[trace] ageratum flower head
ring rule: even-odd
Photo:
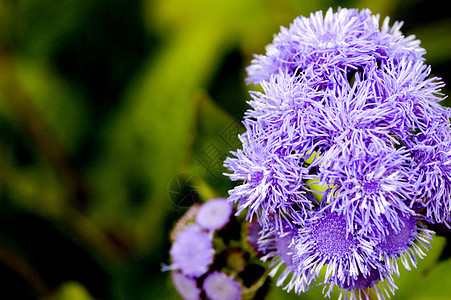
[[[208,299],[215,300],[238,300],[242,299],[242,285],[234,280],[234,278],[223,273],[215,271],[209,274],[205,279],[203,283],[203,289],[205,292]]]
[[[269,275],[274,277],[281,270],[276,283],[277,287],[286,284],[285,288],[288,292],[294,288],[297,292],[307,286],[304,283],[300,284],[303,275],[299,272],[296,264],[293,260],[293,246],[294,239],[297,235],[297,229],[293,226],[288,225],[290,224],[285,224],[284,229],[284,233],[282,234],[273,227],[271,229],[267,228],[263,229],[260,233],[261,235],[258,241],[258,249],[261,254],[261,259],[264,261],[272,260],[270,267],[272,269]]]
[[[399,215],[412,214],[412,209],[403,201],[412,195],[411,188],[407,181],[409,172],[405,166],[409,158],[403,150],[389,148],[370,142],[362,143],[348,141],[344,143],[340,143],[333,146],[325,153],[319,171],[321,180],[334,186],[325,197],[325,201],[330,205],[331,209],[343,215],[348,229],[351,233],[358,229],[367,233],[380,234],[384,235],[391,229],[399,228],[401,222]]]
[[[197,278],[206,273],[209,267],[212,263],[215,252],[213,249],[212,241],[207,233],[203,232],[196,226],[187,226],[183,231],[178,234],[171,248],[170,252],[173,262],[171,269],[178,270],[185,274]]]
[[[320,11],[311,14],[309,18],[303,16],[296,18],[289,28],[281,28],[281,32],[274,37],[273,43],[267,46],[265,55],[257,55],[248,69],[248,82],[257,84],[270,79],[271,75],[278,74],[281,70],[293,74],[313,66],[313,74],[327,77],[337,69],[349,71],[378,62],[383,63],[406,56],[414,60],[421,60],[425,50],[419,46],[419,41],[414,36],[404,37],[400,31],[403,22],[395,22],[391,28],[387,17],[380,27],[378,15],[372,15],[368,9],[359,11],[355,9],[340,9],[334,13],[330,8],[325,15]]]
[[[386,264],[387,269],[395,273],[399,276],[398,261],[401,261],[407,270],[411,270],[411,265],[416,268],[417,261],[416,256],[422,258],[426,255],[424,250],[428,250],[430,241],[432,240],[432,231],[425,228],[423,224],[420,221],[422,216],[414,215],[407,216],[400,216],[400,221],[402,224],[398,230],[394,230],[390,229],[390,232],[380,240],[376,248],[383,257],[383,260]]]
[[[433,233],[426,228],[430,222],[447,224],[451,219],[451,110],[438,103],[445,98],[440,90],[445,84],[433,75],[423,56],[425,52],[414,36],[404,36],[400,30],[403,22],[390,23],[388,17],[383,21],[368,10],[346,9],[330,10],[324,15],[321,11],[306,17],[296,18],[289,28],[282,28],[263,55],[257,55],[248,68],[247,82],[261,86],[261,91],[251,91],[250,109],[246,113],[243,121],[246,131],[240,137],[243,146],[224,161],[231,179],[240,183],[230,192],[229,201],[238,205],[238,213],[246,211],[248,221],[257,220],[261,227],[258,252],[267,254],[262,258],[273,261],[273,276],[281,270],[278,282],[290,290],[305,292],[315,281],[324,284],[327,296],[335,286],[347,298],[368,298],[367,288],[373,287],[380,300],[396,289],[392,275],[399,274],[398,259],[408,269],[416,265],[416,259],[424,257]],[[383,289],[376,285],[382,281]]]
[[[174,287],[182,298],[188,300],[194,300],[213,299],[217,300],[228,299],[232,300],[251,299],[257,294],[262,296],[267,292],[268,274],[257,257],[257,252],[249,248],[246,239],[241,239],[241,233],[246,231],[244,227],[248,224],[243,218],[239,219],[233,216],[234,206],[224,198],[215,198],[207,201],[201,205],[195,204],[178,220],[173,229],[170,236],[172,243],[170,254],[171,265],[162,267],[163,271],[171,270],[171,277]]]
[[[293,258],[299,273],[304,274],[304,279],[306,286],[302,289],[307,290],[309,285],[320,276],[320,272],[325,266],[325,271],[323,284],[328,284],[342,286],[351,283],[359,278],[368,276],[371,269],[378,267],[380,263],[374,251],[374,241],[362,234],[355,233],[351,235],[347,229],[347,224],[345,219],[342,215],[328,211],[316,211],[300,230],[292,246],[294,251]]]
[[[201,289],[198,288],[197,285],[196,279],[183,274],[183,273],[175,271],[174,270],[171,274],[172,281],[177,291],[183,299],[188,300],[199,300],[201,296]]]
[[[233,212],[233,206],[223,198],[218,198],[214,199],[211,199],[202,205],[197,213],[196,218],[196,223],[200,226],[206,230],[218,230],[224,227],[228,223]]]

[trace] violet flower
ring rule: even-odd
[[[197,278],[207,272],[209,267],[212,263],[215,252],[213,248],[212,241],[208,234],[202,231],[195,226],[187,226],[183,231],[178,234],[171,248],[170,253],[173,262],[170,268],[173,270],[179,270],[186,275],[187,275]]]
[[[247,70],[249,74],[248,83],[258,84],[264,81],[269,81],[272,75],[285,71],[292,74],[303,71],[310,66],[314,65],[314,74],[327,76],[331,69],[339,69],[345,71],[354,70],[359,67],[379,61],[383,63],[389,59],[398,59],[404,56],[414,59],[424,60],[420,57],[426,52],[419,45],[419,41],[414,36],[404,37],[400,31],[403,22],[396,22],[390,28],[388,17],[384,21],[379,29],[379,15],[371,15],[370,10],[344,9],[340,8],[335,14],[330,8],[324,17],[321,11],[311,14],[309,18],[303,16],[296,18],[289,28],[281,28],[281,32],[275,36],[273,43],[267,46],[265,55],[257,55]]]
[[[218,198],[216,199],[211,199],[202,205],[197,213],[196,218],[196,223],[200,226],[206,230],[218,230],[224,227],[228,223],[233,212],[233,205],[227,202],[225,198]]]
[[[241,284],[235,281],[233,277],[227,275],[221,272],[211,272],[205,279],[203,283],[203,289],[205,292],[208,299],[215,300],[241,300]]]
[[[224,198],[211,199],[200,205],[196,204],[189,208],[174,226],[170,235],[172,246],[169,253],[171,262],[169,266],[163,264],[162,271],[171,271],[171,277],[174,287],[182,298],[188,300],[201,300],[208,299],[217,300],[228,299],[232,300],[249,299],[256,297],[262,297],[267,291],[268,273],[262,265],[258,256],[257,249],[251,249],[247,241],[241,238],[245,233],[248,223],[242,220],[232,216],[235,207]],[[255,235],[257,239],[260,231],[257,229]]]
[[[339,214],[326,211],[318,211],[313,215],[299,231],[298,235],[295,239],[292,247],[294,252],[293,259],[295,261],[298,272],[304,274],[304,280],[307,285],[300,290],[306,291],[309,287],[320,275],[320,271],[325,267],[325,271],[323,284],[333,284],[339,286],[345,285],[359,278],[359,276],[367,276],[371,268],[377,268],[380,264],[379,260],[374,251],[375,240],[358,233],[350,234],[347,229],[347,224],[345,218]]]
[[[438,78],[433,76],[423,57],[425,51],[414,36],[405,37],[400,30],[402,22],[389,23],[388,17],[380,24],[378,15],[372,15],[370,10],[339,9],[335,12],[330,8],[325,15],[321,12],[298,18],[287,28],[282,27],[263,55],[257,55],[248,68],[247,82],[262,86],[261,92],[251,91],[250,110],[245,113],[243,124],[246,130],[240,137],[243,146],[224,161],[231,179],[240,183],[229,192],[229,201],[238,205],[238,213],[245,212],[247,220],[259,222],[261,227],[258,252],[263,254],[263,260],[271,260],[272,276],[279,275],[277,284],[298,293],[307,291],[318,280],[327,297],[336,286],[344,298],[368,298],[367,288],[374,288],[379,300],[389,296],[396,290],[392,274],[399,274],[398,259],[409,270],[416,265],[417,258],[423,258],[434,233],[426,228],[429,222],[447,224],[451,221],[451,110],[439,104],[444,97],[440,90],[445,84]],[[318,198],[317,186],[323,186],[323,196]]]
[[[198,288],[197,285],[196,279],[193,278],[183,274],[179,272],[172,272],[171,275],[172,281],[177,291],[184,300],[200,300],[201,298],[201,289]]]

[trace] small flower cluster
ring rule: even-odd
[[[223,198],[209,200],[200,206],[196,205],[192,206],[176,224],[171,234],[172,246],[170,252],[172,264],[168,266],[164,266],[162,270],[171,270],[172,281],[179,294],[186,300],[198,300],[202,299],[221,300],[239,300],[244,298],[249,299],[258,294],[264,292],[264,285],[267,274],[264,267],[260,265],[257,257],[250,254],[242,244],[241,239],[241,225],[233,215],[233,205]]]
[[[378,15],[372,15],[369,10],[339,9],[336,13],[329,9],[325,15],[320,11],[308,17],[299,17],[287,28],[283,28],[266,49],[266,55],[257,55],[248,68],[248,82],[261,86],[262,92],[251,91],[251,109],[247,110],[243,123],[247,131],[239,137],[243,146],[225,161],[231,180],[243,182],[230,191],[229,201],[238,205],[238,213],[247,210],[247,220],[257,219],[262,228],[258,242],[260,252],[264,253],[263,259],[273,261],[272,275],[280,273],[277,284],[298,293],[307,291],[319,279],[327,297],[336,286],[344,298],[368,298],[368,289],[373,287],[380,300],[394,293],[393,273],[399,275],[398,261],[409,270],[424,256],[432,237],[427,225],[433,223],[447,224],[451,219],[451,147],[450,110],[438,103],[445,98],[439,91],[444,85],[439,78],[432,77],[423,57],[425,51],[414,36],[404,37],[400,31],[402,23],[397,21],[390,27],[388,17],[380,24]]]

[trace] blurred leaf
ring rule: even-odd
[[[225,29],[233,34],[228,42],[238,42],[246,60],[250,61],[254,53],[264,53],[264,48],[272,39],[274,34],[278,32],[281,25],[288,26],[299,13],[309,14],[313,10],[320,8],[327,8],[327,2],[320,0],[314,0],[307,3],[294,0],[268,0],[264,1],[254,0],[239,1],[235,0],[230,1],[220,0],[216,1],[202,0],[190,1],[172,0],[160,1],[149,0],[145,1],[147,18],[149,27],[157,29],[172,38],[177,35],[184,34],[194,28],[208,24]],[[220,29],[217,34],[222,34]]]
[[[46,294],[66,280],[75,280],[82,283],[95,295],[100,298],[104,298],[109,294],[108,283],[109,276],[106,272],[105,267],[106,263],[98,259],[102,255],[96,255],[94,247],[85,242],[71,227],[62,225],[61,220],[56,220],[46,217],[38,216],[30,212],[25,212],[12,205],[5,210],[5,206],[0,214],[0,249],[9,249],[10,254],[0,256],[0,260],[6,260],[11,267],[9,273],[21,276],[28,284],[27,289],[33,289],[42,294]],[[3,201],[8,200],[8,194],[2,196]],[[5,287],[2,295],[5,295],[6,287]]]
[[[94,300],[94,299],[89,293],[87,289],[81,284],[77,282],[74,282],[70,281],[72,282],[67,282],[61,285],[61,286],[55,294],[50,297],[46,298],[46,300]]]
[[[417,28],[416,29],[414,34],[421,40],[421,46],[426,49],[427,53],[425,56],[428,64],[437,64],[441,62],[447,62],[451,61],[451,35],[449,34],[451,31],[451,20],[446,19],[430,23],[425,26]]]
[[[21,87],[33,102],[44,121],[53,130],[57,137],[68,150],[75,151],[80,144],[81,138],[89,129],[89,123],[90,117],[83,101],[80,101],[83,96],[80,92],[63,81],[53,72],[49,68],[42,60],[20,59],[16,59],[16,70],[18,79]],[[79,121],[84,119],[84,123]]]
[[[351,7],[356,8],[363,9],[367,8],[370,9],[373,14],[379,14],[381,15],[380,22],[382,22],[386,16],[392,16],[394,10],[396,9],[400,2],[399,0],[382,0],[378,1],[366,0],[357,0],[355,1],[351,1],[353,2],[351,6]],[[397,20],[395,20],[391,18],[391,23],[392,23]]]
[[[451,282],[451,272],[449,272],[451,265],[451,260],[447,260],[442,262],[437,261],[440,254],[445,245],[446,240],[442,237],[434,236],[434,240],[431,243],[431,248],[423,260],[419,259],[417,268],[410,271],[405,270],[401,262],[400,271],[400,277],[395,279],[395,283],[399,289],[397,290],[395,295],[396,299],[411,299],[416,300],[437,299],[442,300],[449,299],[449,295],[451,295],[451,285],[448,283]]]
[[[95,1],[88,1],[66,0],[59,1],[47,0],[19,0],[13,4],[15,19],[12,27],[14,39],[14,46],[19,48],[22,53],[36,58],[45,59],[49,58],[55,46],[60,42],[62,38],[70,34],[74,27],[85,22],[89,10]]]
[[[187,149],[193,138],[192,132],[194,123],[195,103],[195,94],[197,87],[203,84],[218,58],[225,35],[221,34],[222,29],[207,25],[190,32],[169,44],[155,59],[148,63],[141,76],[130,89],[124,102],[128,104],[120,113],[107,130],[109,135],[106,148],[108,156],[98,161],[99,165],[97,183],[103,201],[97,211],[96,218],[107,217],[109,221],[113,215],[122,217],[130,214],[124,225],[135,231],[135,236],[140,247],[149,247],[148,241],[155,243],[162,238],[164,233],[158,230],[165,215],[164,211],[171,205],[168,196],[168,184],[177,173],[182,163],[187,157]],[[139,195],[142,199],[133,199],[131,192],[137,187],[127,186],[127,178],[137,179],[143,182],[143,189]]]
[[[227,191],[233,188],[234,184],[228,177],[223,175],[227,170],[223,165],[226,157],[231,156],[230,152],[242,147],[238,135],[244,132],[244,128],[238,120],[231,117],[220,108],[203,92],[199,92],[197,98],[198,98],[197,109],[197,135],[193,147],[193,156],[191,160],[191,172],[202,179],[216,190],[217,196],[227,197]],[[209,199],[204,197],[204,200]]]

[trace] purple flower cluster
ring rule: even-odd
[[[227,226],[237,229],[233,215],[233,205],[223,198],[209,200],[200,206],[196,205],[192,206],[176,224],[171,234],[172,244],[170,251],[171,265],[163,267],[163,270],[172,270],[171,276],[174,286],[182,298],[188,300],[199,300],[203,299],[220,300],[236,300],[251,298],[261,287],[266,277],[263,266],[259,266],[263,271],[257,281],[244,281],[241,277],[249,273],[249,266],[252,270],[256,265],[251,262],[251,258],[258,262],[257,256],[251,257],[240,245],[239,237],[232,243],[227,231],[232,231],[233,235],[237,235]],[[238,233],[242,230],[238,227]]]
[[[388,17],[380,24],[379,17],[368,10],[340,9],[335,13],[330,8],[325,15],[321,12],[295,19],[289,28],[283,28],[266,49],[266,55],[257,55],[248,68],[248,82],[261,86],[261,91],[252,91],[250,105],[243,122],[247,131],[239,137],[243,146],[224,162],[231,179],[242,183],[230,191],[229,201],[237,204],[238,213],[246,211],[248,220],[257,219],[262,228],[258,244],[264,260],[273,260],[272,276],[281,271],[277,284],[299,293],[307,291],[321,276],[325,294],[329,295],[335,286],[347,298],[368,298],[368,288],[372,286],[381,300],[395,291],[392,274],[399,274],[398,260],[408,269],[416,264],[416,257],[422,258],[429,246],[432,232],[426,228],[428,223],[447,223],[451,221],[451,111],[438,103],[445,98],[439,91],[445,84],[432,75],[422,56],[426,53],[414,36],[405,37],[400,31],[403,22],[396,22],[390,26]]]

